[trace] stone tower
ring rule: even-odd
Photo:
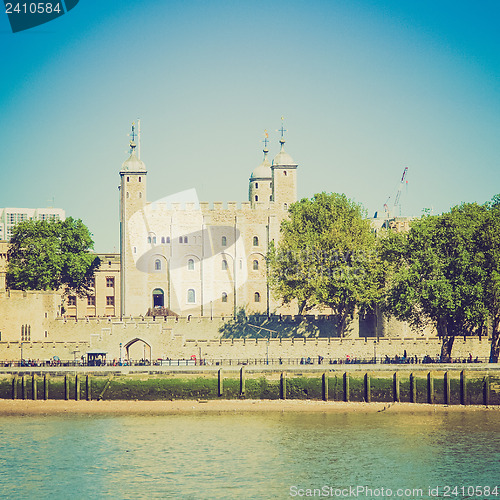
[[[249,199],[252,207],[258,202],[264,202],[266,207],[269,206],[269,202],[272,201],[272,178],[271,165],[267,158],[268,152],[267,146],[263,149],[264,157],[263,161],[252,173],[249,182]]]
[[[137,157],[135,141],[130,141],[131,152],[130,157],[124,162],[120,171],[120,254],[121,262],[120,266],[121,278],[121,315],[130,314],[130,305],[128,299],[128,294],[138,288],[144,290],[146,275],[137,270],[135,263],[135,259],[137,250],[133,245],[133,240],[129,231],[129,220],[136,212],[143,210],[146,203],[146,178],[147,172],[144,163]]]
[[[281,147],[280,151],[274,158],[271,169],[272,173],[272,194],[274,205],[277,210],[288,210],[289,206],[297,200],[297,184],[296,173],[297,165],[291,157],[284,149],[285,140],[282,135],[280,141]]]

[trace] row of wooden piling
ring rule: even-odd
[[[43,400],[49,399],[50,378],[44,373],[43,378],[33,375],[14,376],[12,383],[12,399],[28,399],[27,385],[31,380],[31,394],[33,401],[38,398],[38,381],[43,381]],[[73,394],[70,394],[70,375],[64,375],[64,400],[73,399],[77,401],[82,398],[81,376],[76,374],[74,378],[74,387]],[[427,403],[435,404],[435,391],[434,384],[435,378],[433,372],[427,372],[426,385]],[[466,372],[460,371],[460,404],[467,405],[467,392],[468,382]],[[396,371],[393,375],[392,392],[393,402],[401,402],[400,389],[400,373]],[[368,371],[364,373],[364,402],[372,402],[371,375]],[[350,373],[344,371],[343,375],[342,400],[346,402],[350,402]],[[490,405],[490,380],[488,374],[483,378],[482,385],[483,405]],[[414,373],[410,373],[409,381],[410,387],[410,403],[417,403],[417,379]],[[449,372],[444,372],[444,404],[449,405],[451,401],[450,376]],[[329,372],[325,372],[321,375],[322,385],[322,400],[329,401]],[[286,400],[287,395],[287,372],[281,372],[279,389],[280,399]],[[90,375],[85,375],[85,390],[83,396],[87,401],[91,400],[92,379]],[[218,377],[217,392],[219,397],[224,396],[224,378],[223,369],[218,369]],[[246,370],[243,366],[240,370],[240,382],[239,393],[240,397],[245,397]],[[109,378],[98,398],[102,399],[111,382]],[[21,394],[18,394],[19,380],[21,380]]]
[[[12,381],[12,399],[28,399],[28,394],[27,387],[29,378],[31,382],[31,399],[36,400],[38,399],[38,381],[43,382],[43,400],[49,400],[50,384],[50,378],[44,373],[43,378],[39,378],[36,374],[30,377],[26,375],[20,376],[22,377],[15,376]],[[81,379],[82,377],[77,374],[74,379],[74,389],[73,394],[70,394],[70,379],[69,375],[65,375],[64,380],[64,399],[67,400],[73,399],[77,401],[81,399]],[[85,391],[84,398],[88,401],[92,400],[91,393],[91,379],[90,375],[85,375]],[[19,379],[21,382],[21,394],[18,394]]]
[[[427,403],[431,404],[435,404],[434,373],[428,372],[426,381]],[[466,372],[462,370],[460,373],[460,405],[467,405],[467,379]],[[400,389],[400,373],[396,371],[393,375],[392,393],[394,402],[401,402]],[[363,377],[364,381],[364,398],[365,402],[372,402],[371,379],[370,372],[366,372]],[[350,376],[349,372],[343,372],[343,402],[350,402]],[[417,380],[414,373],[410,373],[409,379],[410,387],[410,403],[417,403]],[[449,372],[444,372],[444,404],[449,405],[451,402],[450,378]],[[490,401],[490,381],[487,374],[483,379],[482,384],[483,404],[488,405]],[[329,372],[324,372],[321,377],[322,379],[322,401],[329,401]],[[280,377],[280,399],[286,399],[286,391],[287,376],[286,372],[281,372]],[[244,397],[245,393],[245,370],[243,366],[240,370],[240,397]],[[223,397],[223,373],[221,368],[218,372],[218,396]]]

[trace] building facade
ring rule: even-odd
[[[266,256],[271,241],[278,239],[281,221],[287,216],[288,207],[297,199],[297,165],[284,148],[285,141],[283,136],[280,141],[280,151],[270,164],[266,146],[263,161],[252,173],[249,180],[249,202],[200,203],[192,192],[181,193],[152,203],[147,200],[147,183],[148,173],[144,164],[137,156],[135,143],[131,142],[132,155],[123,163],[120,173],[120,204],[121,308],[123,316],[138,316],[161,310],[184,316],[232,316],[241,306],[251,312],[267,314],[289,311],[271,297],[267,279]]]
[[[29,220],[65,220],[65,210],[58,208],[0,208],[0,240],[10,241],[13,229],[16,224]]]

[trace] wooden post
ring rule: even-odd
[[[429,372],[427,378],[427,400],[429,404],[434,404],[434,380],[432,372]]]
[[[280,378],[280,399],[285,400],[286,400],[286,373],[284,372],[282,372]]]
[[[37,400],[37,383],[36,376],[34,373],[32,376],[32,400]]]
[[[240,397],[244,397],[245,393],[245,368],[243,365],[240,370]]]
[[[223,374],[222,369],[219,369],[218,372],[218,395],[220,398],[223,394]]]
[[[366,372],[365,375],[364,379],[365,383],[365,400],[367,403],[371,402],[371,393],[370,380],[370,376],[368,372]]]
[[[344,402],[349,402],[350,395],[349,392],[349,374],[346,372],[344,372],[343,379],[344,400]]]
[[[446,371],[444,374],[444,403],[445,405],[449,405],[451,400],[450,389],[450,382],[449,373]]]
[[[490,390],[489,375],[486,375],[483,380],[483,401],[484,405],[489,405],[490,395]]]
[[[393,379],[393,400],[396,402],[400,402],[400,382],[397,370],[394,374]]]
[[[68,375],[65,375],[64,380],[64,384],[65,392],[64,390],[65,396],[65,400],[69,400],[69,379]]]
[[[325,371],[322,376],[322,397],[323,401],[328,401],[328,375]]]
[[[78,374],[76,374],[75,377],[75,401],[79,401],[80,399],[80,382]]]
[[[86,397],[87,401],[91,401],[91,379],[90,375],[87,375],[86,378]]]
[[[416,403],[417,398],[416,397],[416,378],[414,374],[412,372],[410,375],[410,402],[412,403]]]
[[[460,373],[460,401],[461,405],[466,405],[467,403],[467,383],[466,374],[464,370],[463,369]]]
[[[47,376],[47,374],[44,374],[44,400],[48,400],[49,392],[49,379]]]
[[[23,375],[21,380],[22,390],[22,398],[24,401],[27,397],[26,377],[27,376]]]
[[[15,375],[12,381],[12,399],[15,400],[17,399],[18,395],[18,379],[17,375]]]

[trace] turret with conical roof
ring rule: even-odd
[[[296,173],[297,165],[289,154],[284,149],[285,140],[283,136],[284,130],[282,126],[281,131],[282,135],[280,141],[280,151],[275,157],[271,166],[272,176],[272,198],[277,208],[281,207],[285,210],[288,210],[289,206],[297,200],[297,186]]]
[[[251,175],[249,182],[249,200],[253,207],[256,202],[265,202],[267,206],[272,197],[272,176],[271,165],[267,157],[269,151],[266,144],[265,148],[263,150],[264,156],[263,161],[259,166],[255,168]]]

